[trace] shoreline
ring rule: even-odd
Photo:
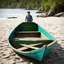
[[[33,18],[34,20],[33,21],[40,25],[42,27],[53,35],[57,40],[57,44],[55,46],[54,50],[52,50],[52,51],[47,57],[43,59],[41,64],[44,64],[42,63],[47,64],[63,64],[64,62],[64,27],[63,29],[64,25],[64,17],[48,17],[40,18],[42,17],[39,18],[35,17]],[[3,64],[1,63],[6,64],[15,64],[13,63],[18,64],[36,64],[34,63],[38,64],[38,61],[34,61],[24,57],[19,57],[10,47],[8,43],[9,43],[8,40],[9,35],[12,30],[19,24],[24,21],[26,20],[23,18],[16,18],[14,19],[0,19],[0,63]]]

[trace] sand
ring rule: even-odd
[[[31,60],[28,58],[18,56],[11,48],[9,45],[8,38],[9,35],[14,28],[23,21],[24,21],[24,18],[20,18],[10,19],[0,19],[0,64],[64,64],[64,17],[46,17],[42,18],[34,18],[34,20],[33,21],[37,23],[42,27],[44,28],[49,32],[55,37],[56,37],[57,41],[57,45],[56,43],[54,50],[52,50],[52,51],[46,58],[41,61],[43,62],[34,61],[36,60]]]

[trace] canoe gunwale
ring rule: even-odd
[[[47,47],[49,47],[57,43],[57,41],[55,39],[53,42],[47,45]]]

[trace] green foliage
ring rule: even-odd
[[[58,7],[62,6],[61,7],[63,6],[64,8],[64,0],[42,0],[42,1],[41,5],[40,10],[43,10],[45,12],[51,10],[53,11],[58,8],[61,9]]]
[[[64,7],[64,0],[0,0],[0,8],[20,8],[33,9],[38,9],[45,12],[51,10],[53,11],[58,9],[59,10],[60,9],[61,11]]]

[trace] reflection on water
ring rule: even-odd
[[[0,18],[13,17],[25,17],[27,13],[27,11],[30,11],[32,16],[36,16],[36,12],[39,10],[31,10],[19,9],[0,9]]]

